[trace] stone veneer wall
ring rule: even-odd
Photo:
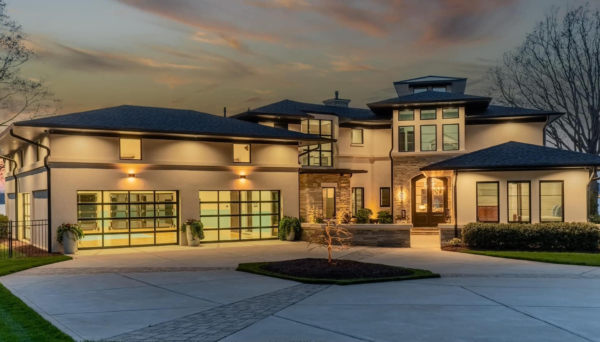
[[[399,215],[402,209],[406,210],[407,216],[412,216],[411,201],[411,179],[421,174],[420,168],[455,156],[438,156],[400,156],[393,157],[393,173],[394,215]],[[450,208],[452,213],[452,185],[450,177],[448,180],[448,208]],[[403,191],[404,197],[403,201],[400,200],[399,195],[401,189]],[[410,222],[412,222],[412,217],[410,217]]]
[[[323,206],[322,183],[332,184],[336,184],[336,210],[338,214],[344,211],[351,212],[351,196],[350,175],[330,174],[299,174],[300,194],[300,216],[308,221],[308,215],[311,205],[322,212]]]
[[[351,224],[347,225],[341,225],[353,234],[353,237],[351,245],[356,246],[389,247],[411,247],[410,242],[410,229],[413,225],[363,224]],[[325,225],[315,224],[303,224],[301,240],[305,241],[309,241],[310,236],[322,228]]]

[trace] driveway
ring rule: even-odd
[[[442,274],[442,279],[433,279],[345,286],[309,285],[233,271],[239,262],[244,262],[325,256],[325,250],[308,250],[304,242],[261,241],[244,243],[208,244],[195,248],[177,246],[85,251],[76,255],[74,260],[42,267],[0,278],[2,283],[52,323],[78,340],[147,341],[412,341],[600,341],[600,268],[548,264],[455,253],[425,248],[371,248],[359,247],[334,253],[334,257],[426,269]]]

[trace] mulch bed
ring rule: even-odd
[[[43,257],[61,255],[60,253],[49,253],[46,251],[35,246],[29,244],[22,241],[16,240],[12,240],[13,255],[16,257]],[[8,247],[9,241],[6,239],[0,239],[0,249],[2,249],[0,257],[8,257]]]
[[[327,259],[305,258],[307,259],[300,259],[276,262],[272,262],[259,266],[263,270],[294,277],[313,279],[338,279],[342,280],[351,279],[374,279],[405,276],[413,274],[412,270],[386,265],[365,263],[351,260],[334,260],[332,264],[329,264]]]

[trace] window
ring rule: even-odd
[[[435,92],[447,92],[447,90],[446,86],[435,86],[431,89]]]
[[[390,188],[388,187],[384,187],[380,188],[380,207],[390,207]]]
[[[178,240],[178,191],[158,191],[145,190],[141,191],[77,191],[77,214],[79,225],[86,235],[81,242],[81,248],[90,248],[147,245],[176,244]]]
[[[476,182],[477,210],[477,222],[499,222],[499,182]]]
[[[22,195],[22,199],[23,203],[22,205],[23,211],[22,216],[24,232],[24,238],[27,240],[31,240],[31,205],[30,194],[28,193],[23,193]]]
[[[365,143],[363,141],[364,137],[363,136],[363,130],[361,129],[352,129],[351,134],[351,143],[354,144],[361,144]]]
[[[336,213],[335,188],[322,188],[323,200],[323,212],[324,218],[328,219],[333,218],[335,217]]]
[[[525,222],[527,223],[531,221],[530,212],[530,181],[520,181],[518,182],[508,182],[508,223],[519,222]]]
[[[443,118],[444,119],[449,119],[458,118],[459,116],[459,112],[458,108],[444,108],[443,110],[442,108]]]
[[[364,188],[352,188],[352,216],[356,216],[358,210],[364,208]]]
[[[413,93],[419,93],[428,91],[428,88],[426,87],[414,87],[413,89]]]
[[[250,163],[251,161],[251,145],[249,144],[233,144],[233,162],[236,163]]]
[[[256,190],[248,191],[226,190],[228,191],[199,191],[200,218],[204,226],[205,241],[230,241],[268,239],[277,238],[280,215],[280,192],[276,190],[260,191]]]
[[[414,139],[414,126],[405,126],[403,127],[399,127],[398,133],[399,139],[399,152],[415,152]]]
[[[443,150],[446,151],[459,150],[459,124],[450,124],[448,125],[443,125]]]
[[[332,144],[330,143],[306,146],[301,148],[300,159],[302,165],[319,166],[333,166],[333,159]],[[333,126],[331,120],[303,120],[301,123],[301,132],[320,136],[320,137],[332,139],[333,137]]]
[[[427,126],[421,126],[421,151],[437,151],[437,127],[434,125],[429,125]]]
[[[410,121],[414,120],[414,110],[400,110],[398,113],[398,120],[401,121]]]
[[[120,138],[120,159],[125,160],[142,160],[141,153],[141,139],[131,138]]]
[[[436,109],[421,109],[420,114],[420,119],[423,120],[435,120],[436,118]]]
[[[564,185],[563,181],[540,181],[540,222],[564,222]]]

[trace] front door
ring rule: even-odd
[[[427,178],[422,175],[412,179],[412,204],[413,226],[418,227],[435,227],[440,223],[444,223],[447,209],[447,178]]]

